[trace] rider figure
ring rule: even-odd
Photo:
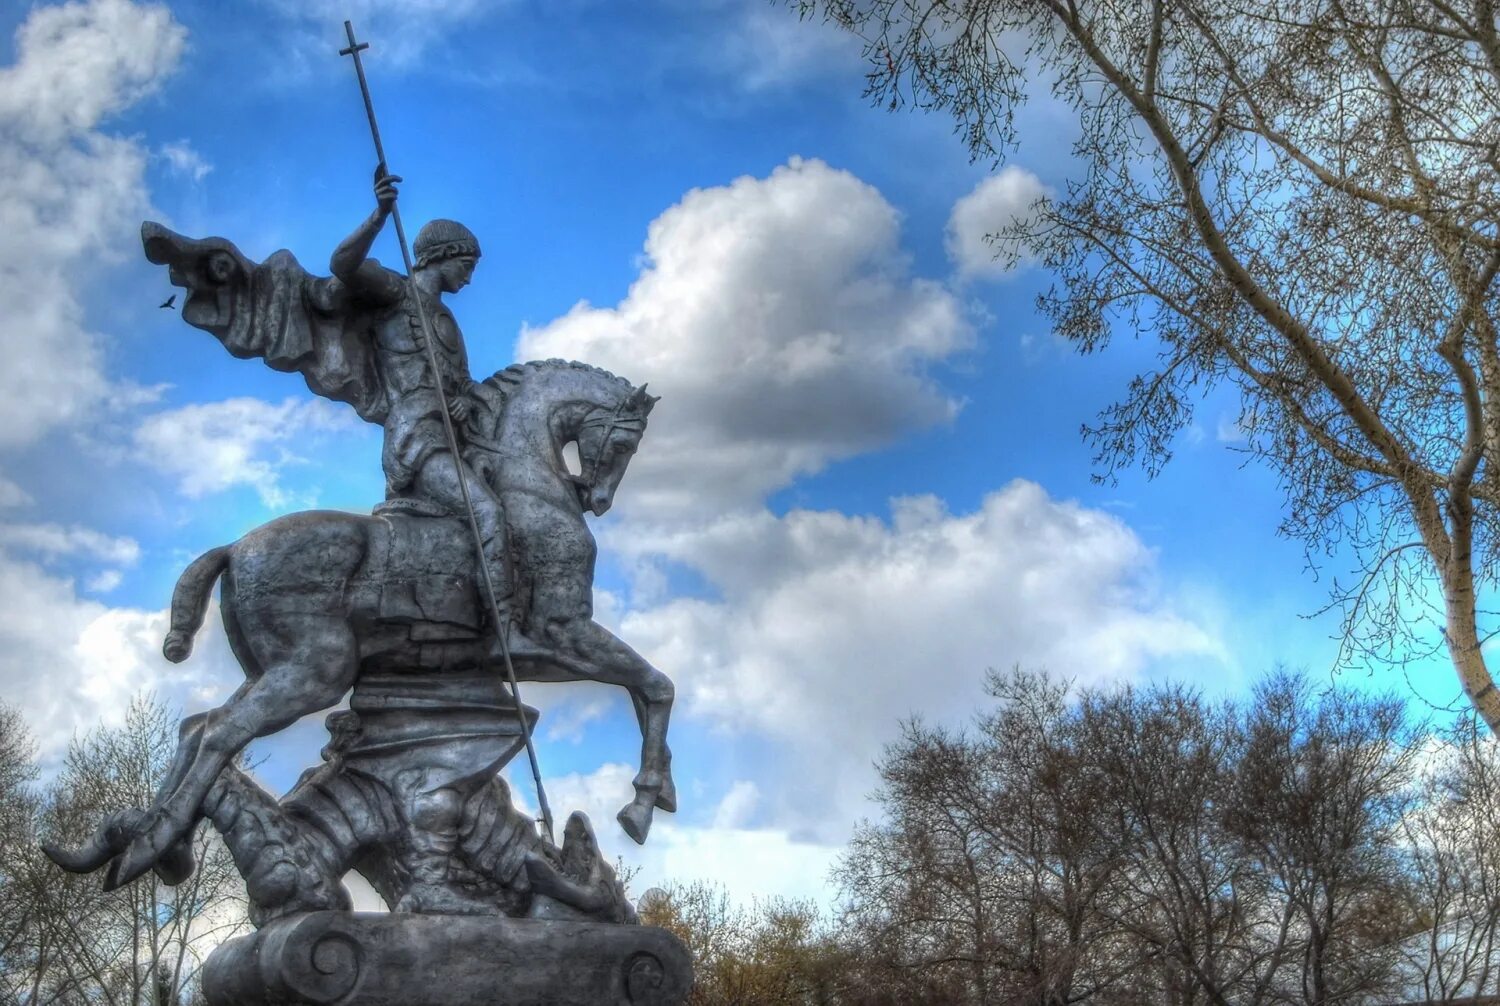
[[[414,298],[420,296],[436,340],[435,354],[454,429],[460,440],[473,403],[471,377],[461,331],[441,298],[443,293],[456,293],[470,282],[480,251],[477,239],[466,227],[452,220],[433,220],[420,229],[413,246],[416,261],[410,280],[366,257],[396,202],[399,177],[386,174],[382,164],[375,173],[376,210],[333,252],[329,268],[358,298],[376,309],[368,332],[389,406],[382,455],[388,498],[411,496],[433,501],[462,516],[465,510],[461,482],[466,484],[502,615],[513,584],[505,539],[504,509],[492,488],[448,448],[423,328]]]

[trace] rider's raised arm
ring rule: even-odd
[[[354,289],[364,298],[393,303],[403,295],[403,280],[398,274],[384,268],[368,257],[369,250],[391,212],[397,197],[395,183],[400,181],[399,176],[385,175],[382,164],[376,171],[375,192],[378,207],[336,248],[330,260],[330,269],[333,275]]]

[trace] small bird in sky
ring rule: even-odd
[[[175,293],[170,295],[166,301],[159,305],[160,308],[165,309],[172,309],[175,303],[176,295]]]

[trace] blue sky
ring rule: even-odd
[[[538,740],[554,808],[589,810],[606,849],[642,866],[642,880],[716,878],[738,895],[828,895],[823,873],[867,804],[876,759],[904,716],[960,725],[982,700],[983,670],[1021,663],[1087,682],[1176,678],[1231,695],[1277,662],[1329,673],[1335,618],[1306,619],[1350,560],[1335,555],[1314,577],[1297,544],[1275,537],[1282,499],[1272,476],[1235,453],[1235,398],[1209,394],[1163,475],[1099,486],[1079,428],[1118,395],[1155,347],[1129,339],[1087,358],[1058,343],[1032,305],[1050,278],[1034,266],[999,274],[979,237],[1067,178],[1073,123],[1065,108],[1042,100],[1020,117],[1021,148],[1005,168],[970,163],[945,118],[869,107],[855,40],[758,0],[486,2],[475,0],[250,0],[237,4],[93,0],[0,9],[0,166],[12,191],[0,208],[0,325],[11,364],[0,375],[0,692],[28,715],[49,758],[78,730],[117,720],[129,695],[148,687],[191,711],[221,702],[241,679],[215,624],[190,662],[169,666],[157,655],[171,584],[189,559],[283,512],[313,506],[365,510],[380,497],[379,434],[342,406],[313,399],[298,378],[230,357],[212,338],[157,307],[173,288],[141,255],[137,226],[149,217],[193,236],[224,235],[254,259],[288,247],[313,271],[370,209],[373,155],[351,63],[338,57],[344,16],[371,45],[366,66],[409,229],[434,215],[462,218],[485,249],[473,286],[452,301],[479,377],[519,359],[566,355],[612,369],[664,396],[614,511],[600,521],[599,616],[678,682],[672,734],[683,804],[638,851],[615,829],[612,810],[627,799],[638,743],[624,696],[593,685],[527,691],[545,713]],[[323,743],[320,716],[260,744],[268,785],[287,787]],[[1444,704],[1458,695],[1450,668],[1439,660],[1412,677],[1423,697]],[[389,232],[374,253],[390,264],[401,258]],[[1397,672],[1358,681],[1406,688]]]

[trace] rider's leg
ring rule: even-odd
[[[465,464],[446,451],[433,453],[422,466],[412,484],[416,494],[437,501],[459,515],[464,515],[463,487],[467,487],[496,594],[495,602],[503,607],[508,603],[514,584],[505,533],[505,518],[503,506],[491,488]]]

